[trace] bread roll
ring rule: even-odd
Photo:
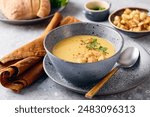
[[[0,8],[2,12],[8,19],[13,20],[23,20],[36,18],[37,16],[40,17],[44,17],[48,15],[49,15],[49,14],[51,10],[50,0],[0,0]]]
[[[41,0],[40,7],[39,12],[38,10],[37,16],[41,17],[45,17],[45,16],[49,15],[50,11],[51,11],[51,7],[50,0]]]

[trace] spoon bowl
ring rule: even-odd
[[[104,86],[111,78],[119,69],[120,68],[129,68],[133,66],[137,61],[139,57],[140,53],[138,49],[134,47],[130,47],[126,49],[120,54],[119,60],[117,62],[118,66],[116,67],[107,75],[98,83],[88,92],[85,94],[85,97],[90,99]]]
[[[128,48],[124,51],[122,52],[118,61],[117,60],[118,66],[122,67],[127,68],[133,67],[132,66],[137,62],[137,58],[138,59],[140,54],[139,50],[135,47],[130,47]]]

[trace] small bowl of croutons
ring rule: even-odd
[[[109,17],[109,21],[112,26],[119,30],[123,33],[129,36],[130,37],[136,38],[144,36],[150,34],[150,16],[148,14],[149,11],[147,9],[134,7],[129,7],[127,8],[123,8],[116,11],[112,13]]]

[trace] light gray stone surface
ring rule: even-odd
[[[9,90],[1,86],[0,87],[0,99],[3,100],[30,100],[28,99],[35,100],[42,100],[40,99],[46,100],[61,99],[65,100],[78,99],[85,99],[83,95],[78,94],[64,88],[58,85],[53,82],[45,75],[41,79],[31,86],[23,90],[20,94],[16,94]],[[19,26],[7,24],[0,22],[0,58],[6,54],[19,47],[26,43],[31,41],[40,35],[46,26],[48,22],[44,22],[39,24],[33,25]],[[150,98],[150,77],[149,75],[149,79],[139,86],[134,89],[130,90],[130,91],[118,94],[109,96],[101,96],[93,98],[95,99],[109,99],[107,100],[114,99],[123,99],[121,100],[127,99],[131,99],[129,100],[136,99],[145,99],[149,100]],[[66,9],[62,12],[64,16],[71,15],[75,16],[82,21],[86,21],[89,22],[85,17],[82,11],[83,9],[83,4],[88,0],[70,0],[70,2]],[[136,6],[140,7],[149,8],[150,1],[148,0],[109,0],[112,4],[111,12],[122,7],[131,6]],[[146,50],[150,53],[150,46],[149,48],[150,42],[150,36],[146,36],[146,37],[135,39],[133,39],[142,45],[143,45]],[[109,23],[107,22],[100,22],[107,25],[109,25]],[[124,35],[123,34],[124,39],[130,38]]]

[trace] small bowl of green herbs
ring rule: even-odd
[[[94,21],[104,21],[108,19],[110,7],[111,7],[111,4],[108,2],[100,0],[91,0],[93,1],[89,1],[84,4],[84,9],[85,13],[84,11],[86,18],[87,16],[87,19]]]

